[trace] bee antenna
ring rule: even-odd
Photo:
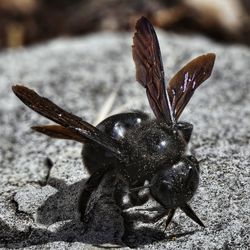
[[[203,227],[205,227],[205,226],[201,220],[200,220],[191,207],[187,204],[186,204],[183,206],[179,208],[190,218],[198,224]]]

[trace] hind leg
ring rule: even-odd
[[[93,173],[87,181],[84,186],[83,190],[82,190],[80,195],[78,204],[78,208],[80,215],[80,220],[83,222],[85,222],[85,214],[87,207],[89,201],[92,193],[94,191],[97,189],[104,175],[107,171],[105,168],[104,170],[100,170]]]
[[[139,206],[144,204],[148,201],[149,197],[149,193],[148,188],[147,189],[144,185],[144,182],[139,182],[134,185],[130,187],[131,190],[129,194],[129,198],[132,205],[133,206]]]

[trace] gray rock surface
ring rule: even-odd
[[[201,181],[198,192],[191,203],[195,210],[206,225],[205,229],[200,228],[182,213],[178,211],[171,226],[164,232],[164,225],[148,223],[149,218],[160,209],[152,200],[144,206],[128,210],[122,218],[120,209],[115,205],[111,195],[114,188],[111,177],[107,175],[98,189],[90,222],[86,225],[80,223],[77,208],[78,195],[88,176],[82,165],[80,156],[81,144],[72,141],[54,140],[32,132],[28,127],[38,124],[45,124],[49,122],[23,105],[10,90],[13,83],[22,83],[51,99],[61,106],[93,123],[112,92],[118,88],[117,97],[113,105],[112,111],[126,109],[140,109],[151,113],[144,91],[135,81],[135,70],[131,55],[131,34],[100,33],[78,39],[61,39],[29,48],[12,51],[4,51],[0,53],[0,229],[0,246],[4,248],[53,249],[95,249],[97,245],[116,245],[152,249],[249,249],[250,221],[250,125],[250,52],[248,48],[239,46],[221,46],[202,37],[191,38],[159,32],[159,36],[165,67],[166,78],[168,78],[190,59],[202,53],[215,52],[217,56],[213,75],[203,86],[199,88],[184,112],[181,118],[194,124],[194,131],[190,145],[190,149],[201,162]]]

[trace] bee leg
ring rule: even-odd
[[[100,183],[104,175],[107,171],[106,169],[105,169],[94,172],[93,174],[92,174],[85,184],[83,189],[79,197],[78,206],[78,210],[80,214],[80,220],[83,222],[87,222],[84,220],[86,220],[85,216],[88,203],[90,199],[92,192],[96,190]]]
[[[164,217],[169,213],[169,212],[168,208],[167,210],[165,210],[162,212],[161,212],[154,217],[152,221],[154,223],[156,223]]]
[[[139,191],[128,192],[127,186],[126,183],[122,182],[122,180],[121,180],[117,182],[116,188],[114,193],[114,197],[118,206],[123,209],[125,209],[129,208],[133,206],[139,206],[145,203],[146,203],[149,198],[149,197],[148,193],[142,193],[144,194],[139,193],[140,189]]]
[[[149,197],[149,196],[148,192],[146,192],[142,194],[141,195],[139,190],[138,192],[133,192],[129,194],[130,201],[133,206],[139,206],[144,204],[148,201]]]
[[[191,207],[187,204],[186,204],[182,207],[179,208],[190,218],[198,224],[203,227],[205,227],[205,226],[201,220],[200,220]]]
[[[165,230],[163,231],[165,231],[173,218],[173,217],[175,213],[176,209],[171,209],[168,211],[168,215],[165,225]]]

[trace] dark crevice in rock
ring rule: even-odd
[[[50,157],[46,157],[44,161],[44,164],[47,168],[47,173],[44,179],[44,180],[39,181],[39,185],[44,186],[46,186],[47,185],[49,181],[52,168],[54,164]]]
[[[45,180],[46,186],[50,177],[51,170],[54,164],[52,160],[50,159],[52,158],[46,157],[45,161],[45,165],[48,169],[47,175],[46,175]]]
[[[46,157],[44,164],[45,162],[45,165],[49,168],[47,169],[51,169],[52,168],[54,164],[50,157]]]

